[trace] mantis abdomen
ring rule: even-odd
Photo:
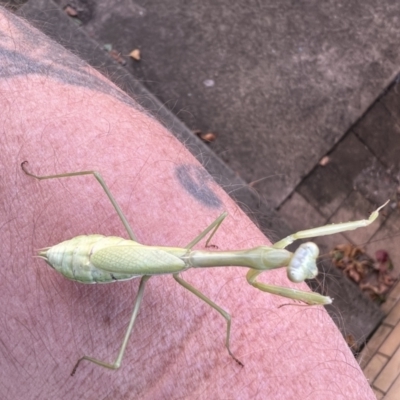
[[[146,275],[170,274],[182,271],[190,267],[181,257],[188,253],[187,249],[163,247],[157,249],[151,246],[144,246],[132,240],[127,240],[119,237],[94,234],[95,235],[82,235],[39,251],[39,257],[43,258],[49,265],[68,279],[88,284],[97,283],[108,283],[123,280],[127,280]]]
[[[94,235],[81,235],[47,248],[40,250],[38,256],[42,258],[52,267],[68,279],[88,284],[99,283],[108,283],[120,280],[126,280],[134,278],[139,275],[115,273],[97,268],[92,262],[91,258],[96,251],[107,246],[131,245],[129,246],[139,245],[135,242],[118,237],[108,237],[96,234]]]

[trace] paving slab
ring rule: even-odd
[[[376,354],[364,369],[364,373],[365,373],[367,379],[372,382],[377,376],[381,371],[388,360],[388,357],[380,354]]]
[[[347,240],[358,246],[364,246],[368,254],[373,257],[376,251],[382,249],[387,251],[393,262],[394,268],[393,273],[395,277],[400,277],[400,253],[398,248],[400,205],[400,187],[399,183],[400,173],[400,165],[398,156],[400,147],[399,111],[397,107],[400,103],[400,94],[397,80],[384,92],[381,97],[349,131],[333,149],[328,153],[329,161],[325,166],[317,165],[303,181],[296,187],[296,192],[312,205],[314,209],[325,217],[329,222],[341,222],[366,218],[375,208],[383,204],[389,199],[389,203],[381,212],[376,222],[366,229],[342,233]],[[287,209],[288,199],[281,207],[279,212],[284,216],[281,211]],[[333,243],[337,238],[333,236],[324,240]]]
[[[377,396],[378,400],[382,399],[389,400],[397,400],[399,396],[400,388],[400,380],[398,376],[396,380],[394,383],[393,383],[388,392],[384,396],[383,392],[374,389],[373,387],[374,392]]]
[[[355,132],[359,137],[374,153],[383,165],[389,170],[400,170],[400,127],[385,106],[380,102],[376,102],[368,112],[354,128]],[[386,105],[390,104],[390,99],[384,99]],[[395,87],[392,92],[396,92]]]
[[[328,219],[333,215],[347,197],[351,194],[354,189],[354,179],[361,173],[363,169],[368,167],[374,161],[374,154],[351,131],[328,153],[329,161],[325,166],[317,165],[312,172],[300,183],[296,189],[305,198]]]
[[[244,6],[240,1],[206,0],[194,3],[177,0],[162,2],[157,0],[115,1],[100,0],[96,1],[57,0],[61,6],[74,5],[86,31],[100,43],[109,44],[126,56],[133,48],[140,48],[142,56],[140,62],[127,59],[127,69],[135,76],[191,129],[217,133],[217,140],[209,146],[246,181],[250,182],[267,177],[257,188],[263,199],[275,207],[279,206],[302,179],[331,148],[374,101],[399,71],[400,55],[398,51],[400,3],[387,0],[379,2],[304,2],[250,1]]]
[[[376,331],[371,339],[364,348],[357,358],[361,368],[364,369],[373,357],[377,352],[377,351],[382,344],[387,338],[392,331],[392,327],[385,324],[382,324]]]
[[[381,371],[377,378],[374,382],[374,387],[375,387],[383,392],[387,392],[391,385],[396,379],[400,372],[400,348],[392,354],[390,359],[385,366]]]

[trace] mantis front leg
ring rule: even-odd
[[[293,255],[287,267],[288,278],[293,282],[297,283],[317,276],[318,270],[315,263],[319,253],[318,247],[312,241],[301,245]],[[378,216],[380,211],[389,201],[373,212],[367,220],[361,220],[343,223],[332,224],[297,232],[275,243],[272,248],[279,249],[283,249],[296,240],[327,235],[352,230],[370,225]],[[263,271],[251,269],[247,274],[247,279],[248,283],[260,290],[296,300],[298,300],[310,305],[324,305],[332,303],[332,298],[312,292],[306,292],[295,289],[267,284],[256,281],[257,278]]]
[[[296,289],[281,286],[266,284],[262,282],[258,282],[256,279],[263,271],[256,270],[250,269],[246,276],[248,283],[259,290],[280,296],[303,302],[309,305],[324,305],[331,304],[332,300],[330,297],[321,295],[321,294],[313,292],[312,291],[308,292]]]
[[[319,227],[297,232],[297,233],[290,235],[274,244],[273,247],[276,248],[285,248],[292,243],[297,240],[323,236],[353,230],[370,225],[372,223],[377,219],[380,210],[388,204],[390,200],[389,200],[373,212],[367,220],[363,220],[353,221],[342,223],[330,224]]]

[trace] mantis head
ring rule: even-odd
[[[287,268],[287,275],[290,281],[297,283],[302,282],[306,279],[311,279],[317,276],[318,270],[316,264],[316,260],[319,254],[319,248],[315,243],[311,242],[306,242],[308,243],[301,244],[298,248],[294,253]]]

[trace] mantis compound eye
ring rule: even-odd
[[[315,243],[311,242],[306,242],[308,243],[301,244],[298,248],[294,253],[291,259],[287,269],[287,275],[290,281],[298,283],[298,282],[302,282],[306,279],[314,278],[318,274],[318,270],[316,264],[316,259],[319,255],[319,251],[318,247]]]

